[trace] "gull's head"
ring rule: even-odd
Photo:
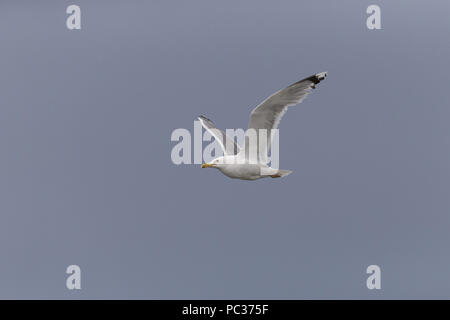
[[[201,168],[218,168],[225,164],[224,159],[224,157],[220,157],[213,160],[209,163],[205,163],[201,165]]]

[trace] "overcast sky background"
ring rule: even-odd
[[[354,1],[193,0],[187,1],[0,1],[0,298],[59,298],[63,299],[262,298],[274,299],[333,298],[450,298],[450,132],[449,65],[450,1]],[[295,171],[284,179],[265,179],[253,182],[228,179],[215,170],[203,170],[197,165],[174,166],[170,159],[172,130],[179,128],[193,129],[193,118],[202,113],[222,128],[246,128],[250,110],[273,92],[307,76],[326,70],[330,76],[300,105],[289,110],[280,125],[280,168]],[[72,3],[82,6],[82,31],[69,31],[66,27],[66,7]],[[78,264],[82,271],[82,290],[72,292],[65,287],[67,265]],[[382,30],[366,29],[366,7],[372,3],[381,6]],[[367,290],[365,269],[375,263],[382,269],[381,290]]]

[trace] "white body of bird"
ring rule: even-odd
[[[285,170],[280,170],[272,168],[264,164],[239,163],[240,160],[238,155],[236,156],[228,156],[220,157],[215,159],[211,162],[207,164],[203,164],[201,168],[211,167],[216,168],[220,171],[225,175],[229,177],[234,179],[249,180],[255,180],[263,178],[268,177],[276,178],[285,176],[291,173],[291,171]]]

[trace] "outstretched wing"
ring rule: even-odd
[[[259,155],[259,158],[265,158],[260,160],[265,161],[267,158],[267,154],[270,148],[272,130],[277,128],[282,117],[289,106],[295,105],[303,101],[310,91],[316,87],[314,86],[327,77],[327,72],[321,72],[299,81],[273,94],[262,102],[251,112],[250,116],[249,129],[253,129],[256,131],[256,135],[258,138],[260,129],[267,129],[266,142],[257,143],[257,151]],[[249,140],[246,136],[246,148]]]
[[[235,155],[239,153],[240,149],[233,139],[229,137],[223,132],[215,127],[211,120],[203,116],[199,116],[198,118],[204,128],[217,140],[221,147],[225,155]]]

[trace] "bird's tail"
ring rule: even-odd
[[[284,177],[290,174],[291,173],[293,172],[289,170],[279,170],[274,174],[270,176],[273,178],[277,178]]]

